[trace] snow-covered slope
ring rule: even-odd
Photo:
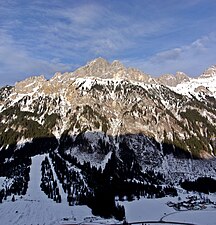
[[[203,95],[207,95],[212,96],[215,98],[216,98],[216,76],[212,76],[208,77],[200,76],[202,77],[190,79],[190,81],[179,83],[176,87],[172,87],[171,89],[176,92],[180,94],[186,95],[189,97],[191,97],[191,95],[195,96],[198,98]]]
[[[50,199],[42,192],[40,187],[41,179],[41,163],[44,159],[46,155],[39,155],[32,158],[32,163],[30,173],[30,180],[28,190],[25,196],[15,196],[15,202],[11,202],[11,197],[6,201],[0,204],[0,224],[5,225],[43,225],[59,225],[65,223],[79,223],[84,221],[93,216],[90,209],[86,206],[69,206],[67,202],[57,203]]]

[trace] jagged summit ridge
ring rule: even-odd
[[[179,84],[185,82],[190,81],[190,79],[185,73],[181,72],[176,72],[176,74],[175,75],[169,74],[165,74],[161,76],[157,79],[158,82],[164,85],[172,87],[176,87]]]
[[[104,79],[123,79],[127,80],[140,81],[150,83],[152,79],[150,76],[136,69],[132,68],[126,68],[120,61],[116,60],[115,60],[111,63],[102,58],[98,58],[88,63],[83,67],[80,68],[73,72],[74,77],[96,77]]]
[[[115,60],[111,63],[101,57],[88,62],[85,66],[81,67],[76,70],[72,72],[67,72],[63,73],[57,72],[54,75],[50,80],[46,80],[43,75],[39,76],[33,76],[26,79],[15,84],[15,88],[16,92],[21,93],[29,93],[36,89],[45,91],[45,93],[57,92],[64,89],[69,85],[73,83],[76,79],[80,78],[103,79],[126,80],[139,82],[150,83],[157,83],[153,78],[137,69],[133,68],[126,68],[119,60]]]
[[[16,83],[14,88],[16,93],[21,94],[28,94],[37,92],[35,91],[41,92],[45,94],[52,94],[58,96],[60,92],[66,92],[68,86],[73,84],[74,82],[76,83],[85,82],[85,87],[91,86],[95,82],[103,83],[107,80],[113,80],[117,81],[123,80],[137,83],[138,85],[153,84],[163,85],[169,87],[174,91],[181,94],[189,96],[194,95],[198,96],[201,92],[212,96],[216,96],[216,89],[215,85],[216,81],[216,66],[213,66],[206,70],[200,77],[196,78],[189,78],[186,74],[182,72],[178,72],[174,75],[170,74],[165,74],[158,78],[154,78],[149,75],[144,73],[137,69],[133,68],[128,68],[123,65],[119,60],[115,60],[111,63],[101,57],[88,62],[85,66],[81,67],[76,70],[72,72],[58,73],[60,72],[55,73],[53,77],[47,81],[43,75],[39,76],[34,76],[26,79],[20,82]]]
[[[214,65],[210,67],[204,71],[204,73],[199,77],[201,78],[205,78],[214,77],[215,76],[216,78],[216,65]]]
[[[71,82],[78,78],[87,78],[89,77],[97,79],[97,78],[104,79],[119,79],[139,82],[150,83],[156,83],[171,87],[175,87],[180,84],[189,82],[192,80],[196,80],[197,78],[191,78],[182,72],[176,72],[176,75],[170,74],[164,74],[157,78],[155,78],[135,68],[128,68],[123,65],[119,60],[115,60],[111,63],[101,57],[99,57],[89,62],[85,65],[72,72],[67,72],[63,73],[57,72],[54,75],[50,80],[46,80],[43,75],[39,76],[35,76],[25,79],[24,81],[18,82],[14,85],[19,89],[25,87],[30,86],[37,83],[40,85],[44,84],[49,85],[60,85],[56,83],[66,84]],[[216,76],[216,66],[213,66],[204,71],[204,72],[199,78],[210,78]]]

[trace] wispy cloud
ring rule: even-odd
[[[102,5],[94,3],[88,4],[90,3],[79,6],[73,6],[66,8],[56,8],[52,9],[36,8],[42,14],[46,11],[47,15],[46,22],[39,26],[39,31],[42,36],[40,38],[40,43],[46,43],[45,48],[54,47],[58,48],[58,51],[55,50],[52,54],[61,52],[61,49],[65,51],[65,55],[69,50],[81,55],[82,55],[82,52],[88,53],[92,58],[101,55],[105,57],[111,57],[114,55],[123,54],[123,51],[133,48],[140,48],[139,43],[141,38],[144,38],[152,35],[164,30],[168,27],[170,27],[171,21],[170,19],[161,19],[160,21],[156,19],[147,21],[138,21],[134,18],[131,18],[126,15],[121,15]]]
[[[100,6],[95,4],[91,4],[92,3],[88,4],[80,5],[77,6],[65,9],[66,8],[60,9],[58,9],[52,10],[51,14],[56,12],[56,16],[60,16],[66,18],[64,19],[68,19],[70,23],[75,24],[79,26],[88,26],[92,24],[99,18],[100,18],[103,11],[103,8]]]
[[[156,53],[155,55],[146,59],[141,59],[141,60],[137,58],[133,59],[128,59],[122,60],[128,65],[138,67],[144,71],[153,75],[159,75],[167,73],[175,73],[178,71],[182,71],[187,73],[192,76],[199,76],[204,69],[202,65],[206,65],[206,68],[216,63],[215,59],[216,43],[216,33],[212,33],[208,35],[200,38],[187,45],[180,46],[176,48],[170,49],[166,51]]]
[[[10,84],[14,84],[14,76],[16,76],[16,80],[20,80],[24,78],[32,75],[36,75],[44,73],[49,75],[55,71],[59,71],[70,70],[72,66],[66,65],[68,64],[61,63],[59,59],[46,60],[41,58],[32,57],[30,53],[25,50],[22,46],[16,45],[16,43],[11,36],[5,33],[5,31],[0,30],[0,66],[1,68],[0,73],[1,81],[1,85]]]
[[[207,35],[216,29],[215,20],[215,11],[216,7],[211,0],[196,0],[190,1],[184,0],[180,1],[176,0],[155,0],[153,4],[151,0],[117,1],[103,0],[99,1],[95,0],[89,1],[84,0],[76,1],[65,0],[65,1],[54,0],[50,2],[42,0],[21,1],[17,0],[1,0],[0,5],[0,62],[1,68],[0,73],[1,79],[0,84],[8,82],[12,83],[32,74],[45,74],[48,78],[56,71],[72,70],[92,59],[99,56],[105,57],[109,60],[118,59],[123,59],[127,65],[138,67],[147,72],[155,75],[182,70],[191,74],[197,74],[199,70],[203,70],[207,65],[212,64],[215,59],[214,55],[215,47],[214,34]]]

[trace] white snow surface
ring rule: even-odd
[[[184,82],[179,84],[175,87],[168,87],[171,89],[176,92],[180,94],[187,95],[189,98],[191,95],[192,94],[196,96],[197,94],[194,90],[200,86],[203,86],[212,93],[213,96],[216,97],[216,76],[212,76],[212,77],[205,78],[201,77],[192,79],[189,80],[191,81]]]
[[[3,185],[5,181],[6,177],[0,177],[0,190]]]
[[[214,209],[210,210],[194,211],[184,211],[175,213],[168,216],[164,218],[167,221],[179,221],[187,223],[193,223],[197,225],[215,225],[216,223],[216,210]]]
[[[212,206],[208,206],[205,210],[193,210],[177,211],[165,204],[170,201],[177,202],[180,195],[182,201],[187,199],[188,194],[184,193],[179,193],[178,197],[168,197],[157,199],[148,199],[142,198],[138,200],[135,200],[131,202],[124,201],[119,204],[124,205],[126,214],[126,220],[130,223],[143,222],[143,224],[170,224],[178,222],[180,224],[188,224],[188,223],[196,225],[216,225],[216,208],[212,208]],[[216,194],[212,194],[207,197],[216,203]]]
[[[169,213],[174,212],[174,209],[167,206],[166,203],[171,199],[166,197],[167,198],[154,199],[150,199],[142,198],[138,200],[135,200],[131,202],[125,201],[120,203],[125,206],[126,216],[126,220],[129,222],[148,221],[159,221],[164,215]]]

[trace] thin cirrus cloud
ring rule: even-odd
[[[97,57],[103,57],[110,61],[117,59],[122,60],[126,66],[132,66],[137,67],[148,73],[155,75],[166,73],[174,73],[181,70],[194,76],[199,74],[207,67],[215,63],[214,53],[215,49],[215,14],[216,4],[209,0],[178,1],[160,0],[151,1],[147,0],[122,1],[94,0],[66,1],[54,0],[50,3],[40,0],[34,0],[27,2],[20,0],[1,0],[0,5],[0,78],[0,85],[11,84],[28,76],[39,74],[45,74],[48,79],[57,71],[71,71]]]
[[[41,70],[48,74],[51,72],[59,70],[66,70],[70,69],[70,66],[62,63],[57,60],[59,59],[53,59],[49,61],[37,58],[31,56],[25,48],[21,46],[18,46],[10,36],[5,34],[4,32],[0,31],[0,64],[1,68],[0,73],[1,81],[1,85],[6,85],[23,79],[29,76],[28,74],[37,75],[41,73]]]
[[[134,30],[134,25],[128,27],[129,21],[127,17],[114,14],[105,8],[101,6],[96,6],[94,5],[90,7],[85,5],[77,8],[64,10],[60,9],[55,10],[51,10],[50,15],[58,15],[62,20],[61,22],[57,21],[57,22],[53,24],[53,32],[57,32],[53,37],[53,33],[48,34],[54,39],[50,40],[56,44],[56,39],[66,39],[65,45],[71,45],[70,39],[72,42],[72,46],[73,50],[80,51],[84,50],[86,52],[90,54],[90,58],[102,55],[106,57],[110,57],[113,53],[122,51],[125,49],[129,49],[134,45],[134,41],[127,37],[132,34]],[[125,25],[119,26],[118,24],[120,23]]]
[[[189,45],[185,45],[165,51],[160,52],[145,60],[140,60],[136,58],[131,60],[124,59],[125,63],[130,64],[130,66],[135,66],[146,72],[156,76],[163,74],[170,73],[176,73],[181,67],[181,71],[185,72],[191,76],[199,76],[208,66],[215,65],[216,37],[216,33],[212,33],[209,35],[196,40]],[[204,64],[207,67],[203,67]],[[150,71],[154,71],[154,74]]]

